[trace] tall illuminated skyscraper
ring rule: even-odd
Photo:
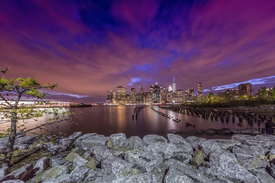
[[[173,77],[172,90],[174,93],[176,90],[176,88],[175,77]]]

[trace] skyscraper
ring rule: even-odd
[[[198,97],[201,97],[202,95],[202,83],[200,82],[198,82]]]
[[[175,77],[173,77],[172,90],[174,93],[176,90],[176,88]]]
[[[172,90],[172,86],[170,84],[168,87],[168,91],[171,92]]]

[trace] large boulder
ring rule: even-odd
[[[79,156],[78,156],[74,159],[73,163],[73,167],[75,168],[79,166],[85,166],[88,162],[89,161]]]
[[[106,176],[106,172],[104,170],[100,169],[97,169],[93,170],[89,170],[89,171],[84,181],[84,183],[92,182],[95,181],[96,178]]]
[[[259,179],[261,183],[274,183],[275,181],[275,179],[267,173],[265,169],[256,169],[249,171]]]
[[[222,148],[224,149],[228,149],[230,147],[237,145],[241,145],[241,142],[235,140],[229,139],[217,139],[215,140],[218,145]]]
[[[192,155],[191,155],[187,153],[174,153],[172,157],[173,158],[177,160],[186,164],[189,163],[192,158]]]
[[[264,168],[269,164],[263,160],[261,160],[261,159],[257,157],[253,157],[253,158],[246,159],[248,158],[242,159],[238,159],[238,163],[243,167],[248,170],[256,169],[260,168]]]
[[[244,168],[237,163],[237,160],[234,154],[225,151],[220,149],[217,149],[209,155],[211,170],[212,175],[220,177],[220,176],[223,177],[233,179],[237,181],[241,181],[253,183],[260,183],[257,177],[253,175]]]
[[[238,146],[234,146],[230,148],[230,151],[236,155],[236,157],[241,158],[243,157],[241,156],[248,157],[256,157],[261,155],[265,155],[268,151],[267,149],[264,149],[259,146],[252,146],[244,145],[245,144]]]
[[[121,178],[113,181],[113,183],[151,183],[153,182],[152,177],[149,173],[142,173],[144,174],[133,175],[125,178]]]
[[[149,134],[151,135],[145,135],[142,140],[144,145],[147,146],[151,144],[155,144],[157,142],[163,142],[167,143],[167,139],[166,139],[162,136],[157,135],[153,134]]]
[[[31,136],[23,137],[16,139],[14,143],[15,145],[26,144],[31,144],[36,140],[37,136],[35,135],[36,136]]]
[[[92,153],[95,160],[96,164],[99,164],[101,160],[106,158],[110,156],[113,156],[111,152],[109,151],[107,147],[103,146],[95,146],[93,151]]]
[[[81,183],[83,182],[85,178],[87,173],[88,173],[89,170],[90,169],[85,166],[79,166],[77,167],[72,171],[70,175],[70,179],[74,182]]]
[[[129,150],[131,151],[126,151],[125,153],[125,157],[126,161],[131,162],[137,162],[139,160],[140,156],[140,152],[133,150]]]
[[[52,167],[51,169],[44,171],[33,178],[30,182],[31,183],[41,182],[55,178],[59,177],[60,175],[67,174],[69,171],[68,167],[64,165],[60,165],[58,166]]]
[[[9,167],[2,167],[4,168],[0,168],[0,179],[9,174],[10,172],[10,171]]]
[[[82,135],[82,132],[74,132],[73,134],[68,137],[70,139],[74,141],[75,140]]]
[[[117,133],[119,134],[114,134],[110,136],[110,139],[112,143],[113,148],[116,149],[123,148],[127,148],[129,145],[129,143],[127,139],[125,134],[123,133]]]
[[[169,172],[165,175],[164,180],[165,183],[172,182],[179,183],[177,182],[197,183],[195,182],[204,183],[211,183],[211,182],[208,178],[198,171],[195,170],[186,165],[175,160],[171,162],[168,171]]]
[[[255,136],[240,134],[235,134],[230,138],[233,140],[234,140],[238,141],[242,143],[247,140],[255,140],[256,137]]]
[[[182,137],[178,135],[170,133],[167,134],[169,143],[175,144],[180,151],[184,153],[193,154],[193,149],[191,145]]]
[[[17,179],[23,180],[25,181],[28,175],[32,173],[33,171],[33,166],[32,164],[28,164],[14,171],[9,174],[10,176],[12,175]]]
[[[163,154],[163,157],[166,159],[170,159],[168,158],[174,157],[172,156],[176,153],[180,153],[181,152],[180,148],[179,150],[175,144],[161,142],[157,142],[153,144],[149,144],[151,145],[147,146],[146,151],[153,154]]]
[[[200,148],[203,152],[205,156],[206,156],[210,155],[208,154],[215,150],[220,149],[222,148],[214,141],[216,140],[207,140],[200,144],[198,144]]]
[[[139,159],[136,163],[137,168],[143,172],[151,172],[156,169],[161,168],[163,165],[163,157],[159,154],[151,154],[147,152],[141,154]]]
[[[63,174],[59,176],[60,177],[50,179],[42,182],[43,183],[71,183],[70,174]]]
[[[129,139],[129,144],[131,149],[138,151],[143,151],[144,147],[143,148],[143,143],[140,137],[136,136],[131,136]]]
[[[4,153],[6,151],[9,138],[10,137],[6,137],[4,138],[0,138],[0,154]]]
[[[95,136],[99,134],[95,133],[87,133],[89,134],[85,134],[76,139],[73,144],[77,147],[80,146],[81,146],[81,142],[85,139],[89,137]]]
[[[197,150],[199,150],[199,144],[201,144],[205,141],[207,141],[207,139],[200,137],[192,136],[190,136],[186,138],[186,140],[191,146]]]
[[[93,150],[95,146],[105,146],[107,141],[109,140],[109,137],[105,137],[104,135],[96,135],[92,136],[89,136],[83,140],[81,142],[81,147],[85,150]]]
[[[36,175],[41,172],[48,168],[50,164],[50,159],[48,157],[44,157],[38,160],[33,168],[35,172],[35,176]]]
[[[102,160],[101,165],[102,169],[107,173],[107,175],[113,174],[111,173],[115,174],[126,167],[127,163],[127,162],[121,159],[114,156],[108,156],[108,157]]]
[[[53,154],[55,155],[55,154],[66,151],[68,147],[68,145],[66,144],[54,144],[50,142],[46,142],[48,143],[45,143],[45,146],[48,150],[49,151]]]

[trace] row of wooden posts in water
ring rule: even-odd
[[[170,116],[169,115],[164,113],[160,111],[155,109],[156,108],[151,107],[152,110],[157,113],[169,119],[171,119],[175,122],[178,123],[182,120],[178,119],[174,119],[174,117]],[[193,124],[187,122],[186,125],[186,127],[190,126],[193,127],[191,126],[195,127],[195,125],[191,125]]]
[[[244,119],[249,123],[247,124],[253,125],[253,122],[258,123],[258,126],[266,120],[268,116],[266,115],[253,113],[251,112],[240,112],[229,110],[220,110],[220,111],[216,109],[209,109],[199,108],[201,109],[194,108],[178,107],[174,106],[170,106],[166,107],[163,106],[159,108],[161,108],[166,110],[170,110],[178,113],[185,114],[191,116],[205,119],[209,119],[210,118],[212,122],[213,120],[218,121],[219,117],[221,121],[222,122],[226,121],[228,124],[231,115],[233,124],[235,122],[235,118],[237,118],[239,122],[238,125],[241,126]]]
[[[136,108],[135,106],[134,113],[133,115],[132,113],[132,119],[133,121],[135,117],[137,119],[138,115],[140,115],[141,110],[145,107],[143,106],[137,106]]]

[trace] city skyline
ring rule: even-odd
[[[189,0],[170,1],[162,0],[135,0],[131,1],[123,0],[118,1],[108,0],[75,1],[45,0],[38,1],[10,0],[11,1],[0,1],[0,69],[7,67],[12,68],[4,77],[33,77],[43,84],[49,83],[59,83],[59,87],[48,94],[48,98],[65,101],[88,102],[86,103],[101,102],[106,101],[106,91],[122,84],[129,92],[131,87],[145,86],[145,88],[157,82],[172,87],[171,78],[176,77],[176,87],[185,90],[190,86],[196,89],[198,81],[203,83],[203,92],[218,91],[235,88],[242,83],[251,83],[254,89],[261,86],[274,87],[275,83],[275,55],[273,51],[275,47],[275,23],[275,1],[245,0],[241,1]]]

